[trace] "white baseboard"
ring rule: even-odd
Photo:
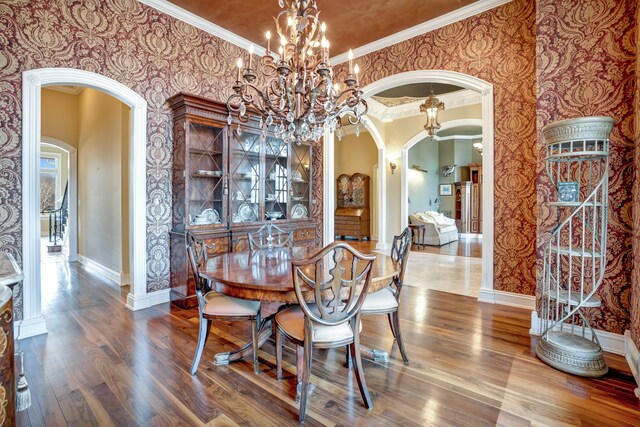
[[[121,287],[130,285],[131,283],[131,278],[130,274],[122,272],[121,272],[119,276],[119,284]]]
[[[161,304],[165,303],[170,302],[170,289],[164,289],[159,291],[149,292],[142,296],[136,296],[131,293],[127,294],[127,300],[126,307],[131,310],[134,311],[145,309],[155,305]]]
[[[531,310],[535,309],[535,296],[502,291],[483,289],[481,288],[479,292],[478,301],[496,304],[512,306]]]
[[[78,260],[86,269],[94,272],[100,274],[109,280],[119,285],[120,285],[120,274],[117,272],[101,264],[82,255],[78,254]]]
[[[600,330],[595,330],[596,335],[603,349],[608,352],[620,355],[625,355],[625,339],[623,335]],[[534,335],[539,336],[541,332],[540,329],[540,319],[536,311],[532,311],[531,318],[530,335]],[[590,330],[585,330],[585,338],[591,339],[592,337]],[[571,325],[566,323],[565,324],[564,330],[570,331]],[[581,332],[581,328],[576,328],[575,331],[577,336]]]
[[[625,357],[634,377],[636,384],[640,385],[640,352],[636,346],[634,341],[632,340],[630,331],[626,330],[624,336],[624,353]],[[636,396],[640,398],[640,387],[635,390]]]
[[[14,335],[16,340],[23,339],[47,333],[46,322],[43,315],[36,317],[22,320],[14,322]]]

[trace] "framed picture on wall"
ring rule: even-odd
[[[439,189],[439,195],[442,196],[451,196],[452,194],[452,184],[440,184]]]

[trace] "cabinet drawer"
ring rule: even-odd
[[[207,247],[207,254],[212,255],[229,252],[229,240],[226,236],[224,237],[218,237],[208,238],[204,240]]]
[[[353,220],[353,219],[346,220],[344,219],[340,219],[336,218],[335,224],[338,225],[360,225],[360,222],[362,222],[358,219]]]
[[[359,232],[361,229],[360,223],[356,225],[343,225],[339,226],[337,225],[335,226],[336,234],[340,234],[337,232],[341,231],[344,235],[344,232]]]
[[[307,240],[311,240],[315,239],[316,235],[316,233],[315,228],[301,228],[303,229],[298,229],[294,231],[294,242],[297,242]]]

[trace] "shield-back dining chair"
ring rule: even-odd
[[[194,281],[198,303],[199,319],[200,326],[197,346],[190,372],[192,376],[196,373],[210,330],[212,321],[216,320],[229,321],[250,321],[252,328],[253,358],[254,372],[258,373],[259,369],[258,360],[258,332],[261,320],[260,302],[239,299],[220,294],[212,290],[210,282],[206,279],[200,276],[200,271],[205,265],[207,261],[207,248],[203,241],[199,240],[188,230],[185,235],[187,253]]]
[[[362,315],[377,314],[387,314],[389,321],[392,333],[398,345],[404,363],[408,365],[409,361],[404,345],[400,329],[399,315],[400,295],[404,280],[405,271],[411,245],[411,230],[408,226],[400,235],[394,237],[391,250],[391,256],[394,261],[400,264],[400,271],[398,275],[394,276],[392,281],[389,286],[371,294],[367,295],[362,308]]]
[[[364,255],[344,242],[333,242],[308,259],[292,261],[293,283],[299,305],[289,307],[277,313],[275,317],[276,327],[276,372],[279,380],[282,373],[282,338],[284,336],[297,346],[297,359],[303,354],[303,361],[297,361],[300,398],[299,402],[299,420],[304,422],[313,353],[313,348],[334,348],[348,345],[351,357],[355,362],[355,374],[360,391],[366,407],[371,410],[373,404],[367,388],[360,353],[360,310],[371,283],[374,255]],[[307,303],[304,296],[310,293],[314,296],[315,303]]]
[[[256,231],[248,233],[249,248],[253,250],[279,248],[291,247],[293,244],[293,231],[281,229],[281,228],[269,222]]]

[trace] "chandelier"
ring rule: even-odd
[[[427,114],[427,121],[424,126],[424,129],[427,130],[429,136],[432,137],[435,133],[441,126],[438,120],[438,112],[445,109],[444,103],[439,100],[435,95],[431,87],[431,92],[425,100],[423,104],[420,105],[420,111]]]
[[[271,50],[271,32],[266,32],[267,50],[262,59],[264,76],[266,81],[262,87],[258,87],[256,72],[253,67],[253,44],[249,48],[247,66],[243,69],[242,57],[237,60],[238,72],[233,89],[235,93],[228,98],[227,105],[229,112],[228,123],[232,124],[234,114],[240,123],[247,123],[253,113],[260,117],[261,137],[266,138],[267,129],[271,128],[277,137],[287,142],[317,141],[323,136],[325,124],[331,132],[342,127],[341,116],[348,113],[348,119],[351,124],[358,124],[361,117],[369,110],[360,90],[358,64],[353,65],[353,53],[349,50],[349,68],[343,86],[333,80],[334,74],[329,61],[329,43],[326,37],[326,25],[318,20],[319,12],[315,0],[279,0],[278,4],[283,10],[274,18],[280,45],[277,57]]]

